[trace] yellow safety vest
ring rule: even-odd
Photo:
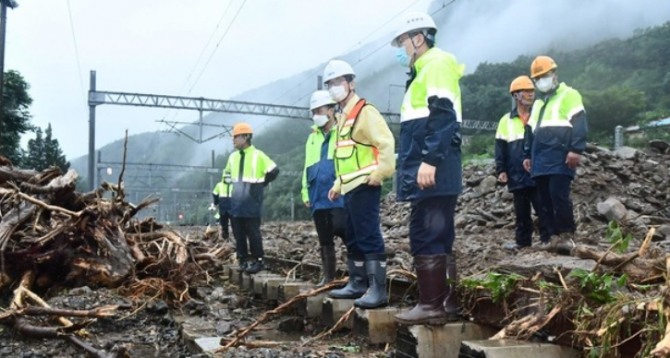
[[[368,175],[378,168],[378,150],[373,146],[357,142],[352,137],[354,129],[358,116],[362,109],[366,104],[365,100],[361,99],[354,107],[346,119],[338,128],[337,132],[338,136],[335,151],[335,160],[336,174],[340,179],[341,183],[346,184],[359,177]]]

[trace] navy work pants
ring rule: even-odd
[[[230,214],[229,211],[219,208],[219,223],[222,229],[222,234],[223,238],[228,238],[229,236],[229,223],[232,219]]]
[[[318,236],[320,246],[334,246],[334,236],[339,236],[346,244],[345,235],[345,212],[343,208],[333,208],[329,209],[325,209],[315,210],[313,214],[313,218]]]
[[[380,212],[381,186],[371,186],[363,184],[344,195],[346,218],[346,243],[348,254],[357,260],[363,260],[367,254],[384,254],[384,244],[381,232],[380,221]]]
[[[557,174],[558,175],[547,175],[535,177],[541,205],[544,209],[545,217],[548,229],[550,235],[558,235],[562,233],[574,233],[576,229],[573,213],[573,206],[570,198],[570,194],[572,178],[570,176]]]
[[[521,246],[530,246],[532,243],[532,236],[534,229],[531,207],[538,216],[539,222],[539,228],[540,240],[544,242],[548,242],[550,237],[542,207],[541,207],[537,187],[527,187],[519,189],[513,191],[513,199],[516,218],[516,230],[515,235],[516,243]]]
[[[249,257],[248,249],[251,248],[251,257],[255,259],[263,258],[264,254],[261,234],[260,229],[261,221],[261,217],[233,217],[231,220],[233,232],[236,243],[236,252],[238,260],[243,260]]]
[[[457,195],[451,195],[449,196],[437,196],[424,198],[411,203],[411,209],[409,229],[411,255],[415,256],[418,255],[429,255],[452,254],[452,250],[455,237],[454,215],[457,199]]]

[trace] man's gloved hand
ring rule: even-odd
[[[212,205],[211,203],[208,209],[210,211],[216,211],[217,208],[216,208],[215,204],[212,203]]]

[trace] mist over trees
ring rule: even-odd
[[[559,80],[580,91],[584,100],[590,126],[589,141],[605,146],[611,146],[614,126],[640,124],[670,116],[670,22],[660,26],[638,31],[628,39],[602,41],[593,46],[573,51],[551,51],[547,53],[557,61]],[[195,172],[184,172],[174,176],[179,179],[159,180],[155,173],[150,188],[164,197],[162,204],[169,214],[162,213],[159,219],[176,220],[175,211],[186,214],[179,224],[201,224],[214,221],[207,210],[211,199],[212,182],[218,180],[228,157],[230,137],[217,138],[217,146],[224,149],[212,160],[207,156],[196,154],[195,144],[182,137],[168,146],[160,145],[163,137],[175,134],[153,134],[130,137],[127,157],[139,162],[192,164],[195,157],[201,165],[215,167],[219,173],[205,175]],[[301,177],[304,161],[304,144],[310,131],[311,121],[292,119],[271,119],[264,125],[254,125],[253,144],[271,157],[280,168],[280,176],[267,187],[264,204],[264,220],[309,219],[310,214],[301,201]],[[496,122],[513,105],[508,92],[510,81],[521,74],[528,74],[530,65],[534,56],[522,55],[508,63],[481,63],[474,72],[464,77],[461,82],[464,118]],[[466,158],[474,156],[484,158],[492,156],[494,136],[490,131],[472,135],[463,150]],[[381,78],[365,78],[361,83],[374,86],[366,89],[362,95],[370,94],[378,85],[385,94],[389,92],[388,83]],[[119,141],[105,151],[118,158],[123,154],[123,141]],[[126,181],[148,175],[129,167],[126,172]],[[161,187],[181,188],[181,193],[175,193],[174,189],[161,189]],[[373,103],[385,111],[385,102]],[[389,191],[391,183],[386,181],[385,193]],[[397,132],[399,126],[391,126],[392,131]],[[105,160],[117,159],[104,155]],[[103,178],[112,181],[117,177]]]

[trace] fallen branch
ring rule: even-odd
[[[254,341],[244,342],[238,343],[238,345],[242,345],[250,349],[261,348],[275,348],[281,346],[286,343],[281,342],[262,340],[258,340]],[[224,342],[230,342],[231,338],[222,338],[221,341],[222,345]]]
[[[20,333],[25,336],[35,338],[58,338],[64,335],[73,333],[85,327],[89,323],[80,323],[65,327],[44,327],[32,325],[22,318],[16,318],[14,324],[14,328]]]
[[[51,205],[44,202],[40,200],[25,194],[17,191],[16,195],[24,200],[44,209],[55,212],[59,212],[67,215],[73,217],[78,217],[81,215],[81,211],[79,212],[74,212],[59,206]]]
[[[635,252],[623,255],[620,255],[609,251],[604,254],[591,248],[582,245],[578,245],[572,250],[573,256],[583,259],[588,259],[597,261],[606,266],[611,267],[615,267],[619,269],[621,273],[625,273],[629,278],[631,282],[643,282],[651,276],[655,276],[665,272],[665,263],[666,257],[653,258],[644,258],[638,257],[639,253]]]
[[[237,333],[236,337],[228,342],[223,347],[218,349],[215,353],[220,353],[225,351],[231,347],[235,346],[256,327],[267,320],[272,316],[282,313],[288,309],[292,305],[309,297],[312,297],[333,289],[346,283],[349,279],[342,279],[333,281],[326,285],[312,290],[308,292],[299,294],[295,296],[288,301],[275,308],[275,309],[264,312],[257,320]]]
[[[663,339],[657,343],[654,349],[649,353],[655,357],[670,357],[670,319],[668,319],[670,316],[670,311],[667,307],[664,311],[667,322]],[[666,285],[670,284],[670,258],[666,258]],[[668,299],[667,295],[670,293],[666,292],[666,301]]]
[[[329,330],[325,331],[303,343],[302,346],[304,346],[316,341],[320,340],[330,335],[341,328],[349,319],[355,310],[355,306],[352,306],[348,311],[343,314],[333,326]]]
[[[118,309],[119,305],[107,305],[88,310],[73,310],[42,307],[28,307],[14,312],[19,315],[34,316],[56,316],[79,317],[89,317],[96,318],[113,317]]]

